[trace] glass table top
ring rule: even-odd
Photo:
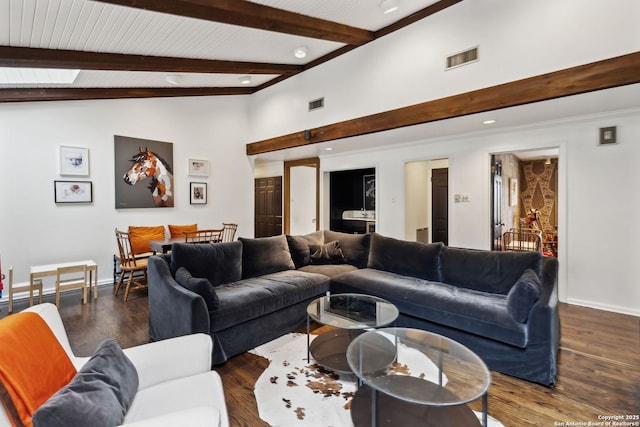
[[[398,310],[394,305],[383,299],[377,297],[361,294],[346,293],[342,294],[333,294],[316,299],[309,304],[307,308],[307,312],[310,318],[321,324],[333,326],[342,329],[358,329],[375,328],[389,325],[397,319],[398,315]]]
[[[446,406],[461,405],[472,401],[484,395],[488,390],[491,380],[490,372],[484,362],[473,352],[458,342],[437,334],[421,330],[405,328],[383,328],[365,332],[354,339],[349,346],[346,354],[348,363],[353,372],[367,385],[390,396],[412,403],[434,406]],[[380,360],[389,360],[389,354],[395,355],[395,362],[380,370]]]

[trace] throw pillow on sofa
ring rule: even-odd
[[[219,300],[214,288],[208,279],[205,278],[193,277],[191,273],[184,267],[180,267],[175,274],[175,278],[176,282],[185,288],[203,297],[209,311],[219,309]]]
[[[333,241],[322,245],[315,245],[313,244],[309,245],[310,253],[310,263],[318,265],[335,264],[344,264],[344,256],[338,241]]]
[[[295,268],[285,235],[257,238],[252,239],[240,237],[238,240],[242,243],[242,278],[245,279],[286,270],[290,270]]]
[[[324,244],[323,231],[322,230],[304,235],[288,235],[286,236],[292,259],[296,269],[310,264],[311,258],[310,245],[319,245]]]
[[[371,234],[352,234],[328,230],[324,230],[324,241],[326,242],[339,241],[346,263],[351,264],[358,268],[366,268],[369,255],[369,250],[371,238]]]
[[[522,275],[511,289],[507,295],[507,307],[509,315],[516,321],[522,323],[527,321],[530,310],[539,298],[540,294],[540,282],[536,273],[532,269],[527,269]]]
[[[92,357],[80,370],[68,385],[60,390],[35,411],[32,421],[34,427],[83,427],[91,425],[93,427],[112,427],[122,424],[126,413],[138,390],[138,379],[137,370],[130,360],[123,352],[117,342],[112,339],[107,339],[101,344],[96,352]]]

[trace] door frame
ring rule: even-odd
[[[320,193],[320,161],[319,157],[315,157],[311,158],[307,158],[287,161],[284,161],[283,186],[283,230],[284,234],[289,234],[290,232],[291,205],[290,201],[291,193],[290,183],[291,177],[291,168],[302,166],[315,168],[315,219],[316,231],[319,230],[319,223],[320,205],[319,201]]]

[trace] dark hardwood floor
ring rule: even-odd
[[[632,416],[640,414],[640,318],[565,304],[560,304],[562,335],[556,388],[549,388],[492,372],[492,383],[489,395],[489,412],[508,427],[537,426],[598,425],[602,416]],[[108,336],[114,338],[124,347],[149,342],[147,297],[144,291],[132,292],[127,303],[122,301],[122,295],[112,297],[112,287],[101,287],[98,300],[82,305],[78,293],[70,292],[63,295],[60,310],[74,353],[84,356],[91,355],[99,343]],[[253,385],[268,363],[263,358],[245,353],[216,368],[223,380],[231,425],[252,427],[268,425],[259,419],[253,393]],[[28,303],[22,299],[14,305],[15,312],[26,308]],[[4,303],[0,308],[0,317],[7,316],[7,307]],[[479,411],[481,402],[474,402],[471,407]],[[52,296],[46,296],[44,301],[53,302]],[[622,420],[633,422],[640,420]]]

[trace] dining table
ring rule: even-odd
[[[169,252],[171,248],[174,243],[185,243],[185,237],[183,236],[181,237],[177,237],[169,238],[154,240],[149,240],[148,242],[154,255],[158,253],[162,253],[165,254]]]

